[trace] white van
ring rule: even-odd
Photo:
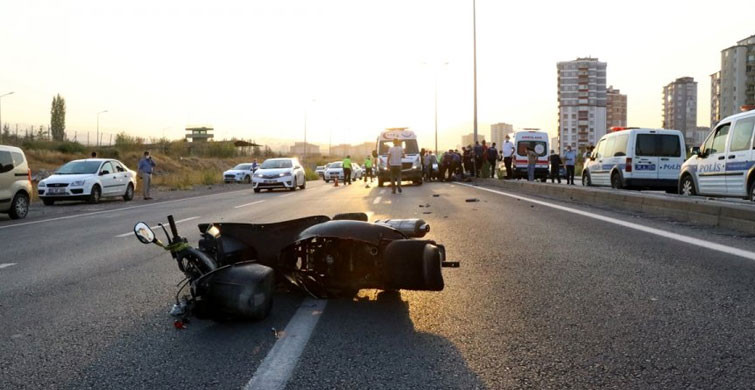
[[[652,188],[663,189],[669,192],[676,192],[678,175],[685,158],[685,144],[683,135],[679,130],[614,127],[611,132],[603,136],[598,142],[590,157],[585,161],[582,176],[583,185],[610,186],[617,189],[626,188]]]
[[[755,153],[753,141],[753,136],[755,125],[755,109],[730,116],[721,121],[708,136],[701,146],[692,148],[692,156],[683,164],[679,177],[679,193],[685,195],[710,195],[743,197],[755,202]]]
[[[515,152],[513,160],[512,158],[513,177],[517,179],[523,178],[528,180],[528,163],[527,150],[532,148],[538,156],[535,168],[535,178],[545,182],[549,174],[549,151],[550,149],[548,133],[539,131],[529,130],[524,130],[513,133],[513,143],[515,146]]]
[[[402,161],[402,181],[412,181],[416,184],[422,185],[423,179],[422,165],[419,153],[419,149],[416,134],[406,128],[389,128],[381,132],[377,139],[376,149],[378,154],[377,164],[378,170],[377,174],[378,180],[378,185],[382,187],[386,182],[390,182],[390,173],[387,160],[387,155],[389,148],[393,146],[393,141],[397,139],[401,142],[405,155]]]
[[[22,219],[27,216],[32,193],[31,174],[23,151],[19,148],[11,146],[0,145],[0,213],[7,213],[11,219]]]

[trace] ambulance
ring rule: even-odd
[[[513,133],[513,143],[515,147],[515,153],[512,160],[513,176],[516,179],[528,179],[528,160],[527,153],[528,149],[533,149],[538,156],[535,168],[535,179],[539,179],[545,182],[549,175],[549,138],[548,133],[534,130],[523,130]]]
[[[377,163],[377,169],[378,184],[381,188],[385,183],[390,183],[390,171],[388,165],[388,151],[393,145],[394,140],[399,140],[404,151],[405,156],[402,160],[402,181],[412,181],[414,184],[421,185],[423,181],[423,177],[422,166],[416,134],[407,128],[390,128],[385,130],[381,131],[377,139],[376,150],[378,154]]]

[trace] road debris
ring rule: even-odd
[[[481,201],[477,198],[469,198],[464,201],[468,202],[477,202]]]

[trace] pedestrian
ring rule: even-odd
[[[490,167],[491,174],[490,178],[494,178],[497,169],[498,152],[496,148],[496,143],[492,143],[490,147],[488,148],[487,153],[488,160]]]
[[[567,145],[565,154],[563,159],[566,170],[566,177],[568,185],[574,185],[575,167],[577,156],[577,152],[572,150],[571,145]]]
[[[435,167],[439,165],[439,162],[436,154],[432,153],[431,152],[430,165],[428,169],[429,175],[428,180],[432,181],[433,180],[437,180],[437,172],[435,172]]]
[[[350,158],[350,155],[348,155],[343,159],[342,164],[342,168],[344,176],[344,185],[348,184],[351,185],[351,171],[352,166]]]
[[[560,173],[561,166],[562,162],[560,155],[556,154],[554,150],[550,150],[550,179],[553,184],[557,178],[558,183],[561,184]]]
[[[91,158],[97,158],[97,154],[96,151],[92,151],[94,152],[91,152]]]
[[[257,159],[254,159],[252,165],[252,172],[255,172],[258,168],[258,164]]]
[[[534,151],[535,150],[531,147],[527,149],[528,165],[527,164],[528,173],[528,181],[535,181],[535,169],[538,158],[538,154]]]
[[[462,157],[458,150],[454,150],[452,157],[453,157],[452,164],[452,171],[453,175],[458,177],[463,178]]]
[[[506,171],[506,179],[512,179],[513,177],[512,164],[512,160],[514,152],[514,146],[512,142],[510,142],[510,137],[506,134],[504,143],[502,146],[502,153],[505,167]]]
[[[365,183],[369,177],[369,182],[373,182],[373,162],[372,157],[368,155],[365,160],[364,163],[366,174],[364,178]]]
[[[388,151],[388,163],[390,171],[390,177],[392,188],[392,193],[395,194],[397,188],[400,194],[402,191],[401,186],[402,160],[405,156],[400,140],[394,138],[393,145]]]
[[[480,177],[480,172],[482,167],[483,161],[483,149],[479,142],[480,141],[476,141],[473,151],[473,160],[474,176],[478,178]]]
[[[433,156],[431,151],[427,151],[423,159],[424,171],[424,175],[425,181],[430,181],[431,179],[432,166],[433,166],[432,160]]]
[[[151,200],[152,198],[150,195],[151,180],[151,176],[156,165],[156,164],[150,155],[149,151],[145,151],[142,158],[138,164],[138,170],[141,177],[142,177],[143,195],[144,200]]]

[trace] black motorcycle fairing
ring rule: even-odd
[[[238,223],[222,223],[202,224],[198,225],[199,229],[203,234],[203,239],[200,243],[200,248],[209,253],[214,253],[216,261],[219,266],[250,260],[255,260],[260,263],[273,267],[277,264],[282,250],[298,239],[301,232],[309,227],[331,221],[328,216],[312,216],[281,222],[262,224]]]

